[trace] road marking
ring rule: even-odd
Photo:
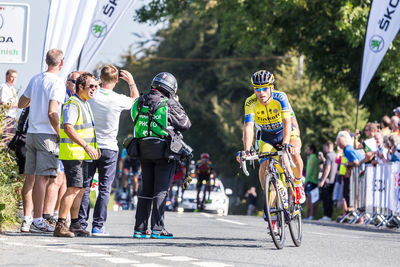
[[[112,257],[114,258],[103,258],[103,259],[112,263],[119,264],[127,264],[140,263],[139,261],[127,259],[125,258],[118,258]]]
[[[234,265],[224,264],[226,263],[214,262],[192,262],[192,264],[199,266],[206,267],[210,266],[217,267],[229,267]]]
[[[162,257],[162,259],[173,261],[180,262],[184,262],[197,260],[197,259],[189,257],[183,256],[170,256],[166,257]]]
[[[243,223],[230,220],[226,219],[218,219],[216,220],[221,221],[234,224],[239,225],[248,225],[244,223]]]
[[[75,253],[74,255],[86,257],[106,257],[109,255],[106,255],[98,253]]]
[[[153,252],[149,252],[151,253],[145,253],[135,254],[139,256],[150,257],[156,257],[167,256],[171,256],[171,254],[163,253]]]
[[[39,241],[52,243],[57,242],[59,241],[55,239],[49,239],[43,238],[45,239],[36,239]]]
[[[139,252],[135,250],[132,250],[128,251],[128,253],[135,253]]]
[[[73,249],[67,248],[48,248],[48,250],[57,252],[70,253],[82,253],[82,250]]]
[[[13,246],[27,246],[27,244],[16,242],[5,242],[4,244],[10,245]]]
[[[119,250],[117,249],[107,248],[103,248],[100,250],[106,251],[115,252],[119,252]]]
[[[145,263],[141,264],[132,264],[132,266],[139,267],[167,267],[164,265],[157,264],[151,263]]]
[[[202,215],[209,218],[212,217],[213,217],[213,215],[205,213],[199,213]]]
[[[89,245],[89,247],[101,249],[105,249],[110,248],[110,246],[104,245]]]

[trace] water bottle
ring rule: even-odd
[[[284,187],[283,183],[279,178],[278,181],[278,190],[280,195],[283,202],[284,208],[287,209],[288,207],[288,201],[287,190],[285,186]]]

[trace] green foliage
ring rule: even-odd
[[[18,220],[17,208],[18,196],[17,188],[21,186],[18,175],[17,170],[17,166],[15,161],[12,156],[5,150],[3,138],[0,142],[0,232],[13,226]],[[0,108],[0,136],[3,136],[3,130],[6,124],[5,119],[5,112],[7,111],[2,105]]]
[[[309,76],[319,81],[328,92],[336,94],[337,88],[349,91],[353,97],[357,97],[358,92],[365,32],[370,4],[370,0],[341,0],[333,1],[315,0],[311,1],[299,0],[274,1],[262,0],[258,1],[248,0],[193,0],[189,1],[155,0],[147,7],[139,10],[138,15],[139,22],[151,21],[155,22],[166,19],[174,23],[183,19],[188,16],[217,23],[218,31],[218,46],[229,50],[234,54],[245,54],[250,55],[256,52],[260,55],[284,55],[294,50],[305,56]],[[400,47],[400,39],[395,39],[370,85],[362,102],[367,108],[374,111],[370,116],[370,120],[379,120],[382,115],[392,113],[391,109],[399,104],[400,96],[400,55],[397,51]],[[377,102],[386,104],[377,107]]]

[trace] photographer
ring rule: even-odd
[[[150,92],[140,97],[136,101],[132,108],[132,118],[134,122],[134,140],[137,140],[137,153],[141,163],[143,184],[139,197],[136,215],[134,238],[145,238],[148,230],[148,222],[152,203],[153,207],[151,217],[151,238],[173,238],[172,234],[167,232],[164,227],[164,215],[166,199],[175,169],[177,154],[170,152],[170,143],[176,140],[177,135],[171,129],[175,131],[184,131],[190,128],[191,123],[183,108],[179,102],[176,94],[177,88],[177,82],[175,78],[171,73],[163,72],[156,75],[151,84]]]

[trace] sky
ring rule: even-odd
[[[0,3],[22,3],[30,5],[30,23],[28,37],[28,58],[27,63],[19,64],[10,64],[0,63],[0,83],[4,83],[6,70],[10,68],[17,70],[18,74],[18,78],[15,87],[19,96],[22,94],[32,77],[41,71],[41,63],[43,46],[47,19],[47,13],[49,6],[50,0],[19,0],[15,1],[7,0],[0,0]],[[121,55],[128,51],[136,41],[150,39],[162,25],[152,26],[148,24],[140,24],[133,19],[136,10],[151,0],[136,0],[131,9],[126,12],[102,47],[89,67],[89,71],[93,70],[97,64],[108,63],[118,65],[122,65]],[[141,39],[136,34],[143,36]]]

